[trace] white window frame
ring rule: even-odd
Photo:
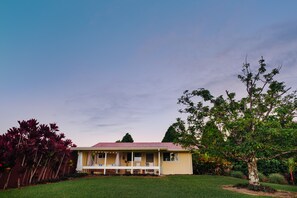
[[[178,161],[178,153],[172,152],[165,152],[165,153],[169,153],[169,158],[170,159],[166,158],[168,160],[164,160],[164,153],[163,154],[163,161],[168,162],[173,162]]]

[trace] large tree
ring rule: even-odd
[[[297,100],[296,92],[286,87],[284,82],[277,81],[275,77],[279,72],[281,68],[275,68],[268,72],[263,56],[259,62],[258,68],[253,71],[249,63],[243,63],[242,73],[238,75],[239,80],[244,84],[243,88],[238,97],[234,92],[226,91],[225,96],[221,95],[217,97],[213,96],[208,90],[203,88],[191,91],[186,90],[178,101],[184,107],[179,111],[187,115],[186,122],[179,117],[175,125],[179,136],[178,142],[186,147],[197,148],[205,151],[210,150],[227,158],[242,161],[248,164],[249,183],[253,185],[259,185],[259,180],[257,166],[257,161],[262,160],[275,158],[289,155],[297,151],[297,127],[294,117],[296,116]],[[215,141],[216,146],[211,146],[214,142],[203,141],[203,137],[207,137],[207,134],[213,134],[213,132],[219,132],[223,136],[223,141]],[[214,135],[218,138],[220,136]]]

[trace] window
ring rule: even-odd
[[[177,153],[173,153],[165,152],[167,153],[163,153],[163,161],[178,161],[178,158]]]
[[[147,153],[146,156],[146,162],[154,162],[154,154],[152,153]]]
[[[141,161],[141,155],[142,157],[141,153],[135,153],[134,156],[134,161]]]
[[[136,153],[135,152],[134,157],[141,157],[141,153]]]
[[[105,153],[99,153],[98,156],[98,158],[105,158]]]
[[[132,161],[132,153],[128,152],[130,153],[127,153],[127,161]]]

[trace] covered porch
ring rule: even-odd
[[[105,150],[94,149],[90,150],[78,150],[77,171],[80,172],[87,172],[106,175],[107,174],[148,174],[161,175],[161,153],[160,149],[154,150],[148,149],[150,150]]]

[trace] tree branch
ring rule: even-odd
[[[267,160],[276,158],[283,155],[295,152],[297,152],[297,149],[293,150],[287,151],[284,151],[282,152],[272,156],[268,157],[263,157],[257,159],[259,160]]]

